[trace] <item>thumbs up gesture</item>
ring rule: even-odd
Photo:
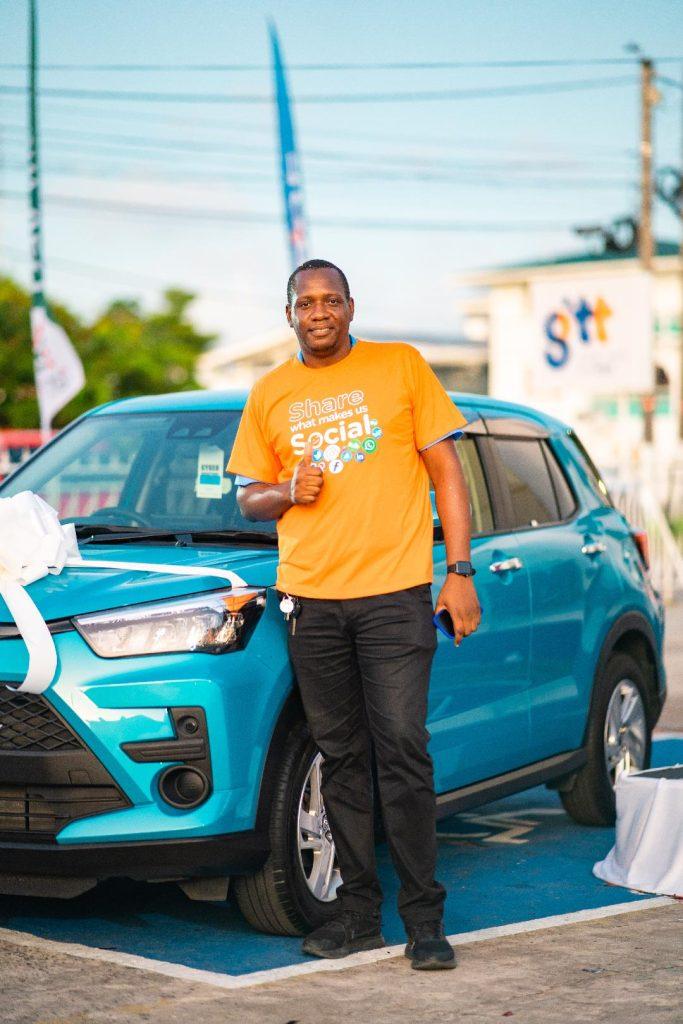
[[[291,483],[290,496],[293,504],[312,504],[317,500],[323,485],[324,476],[321,468],[313,463],[312,458],[313,445],[309,440],[306,444],[302,459],[295,468]]]

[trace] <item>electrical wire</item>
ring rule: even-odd
[[[43,198],[46,204],[118,214],[124,213],[154,217],[210,221],[215,223],[254,224],[268,225],[281,222],[280,214],[249,210],[231,210],[190,207],[177,207],[78,197],[55,193],[44,193]],[[552,232],[567,230],[568,226],[564,221],[551,222],[547,221],[489,222],[400,220],[368,218],[310,217],[315,226],[357,230],[449,232]],[[25,193],[8,190],[0,190],[0,196],[13,201],[25,201]]]
[[[577,91],[633,85],[635,81],[633,76],[539,83],[528,83],[510,86],[405,92],[306,94],[297,96],[297,105],[314,104],[346,104],[443,101],[448,100],[468,100],[480,98],[493,98]],[[237,105],[272,105],[273,99],[272,95],[252,94],[162,92],[47,88],[41,88],[40,93],[41,98],[57,97],[86,100],[161,103],[195,103]],[[1,84],[0,94],[11,95],[26,95],[27,87]]]
[[[349,62],[313,63],[290,63],[287,68],[292,71],[317,71],[402,70],[497,69],[620,66],[638,65],[639,56],[625,57],[573,58],[554,58],[507,60],[461,61],[444,60],[426,61]],[[218,63],[189,63],[185,64],[155,63],[120,64],[114,63],[84,64],[43,63],[40,71],[69,71],[142,72],[146,71],[225,72],[258,72],[271,70],[270,64]],[[28,66],[24,63],[0,63],[0,70],[26,71]],[[664,56],[651,58],[657,64],[683,62],[683,56]]]

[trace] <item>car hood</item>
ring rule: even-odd
[[[64,569],[59,575],[49,575],[29,585],[27,591],[47,622],[81,614],[177,597],[228,586],[228,582],[209,575],[191,576],[172,575],[149,571],[73,567]],[[180,548],[169,545],[152,544],[97,544],[80,551],[85,561],[110,561],[227,569],[233,572],[250,585],[271,585],[275,580],[277,553],[276,548],[214,547],[196,547]],[[12,618],[4,601],[0,597],[0,622],[9,623]]]

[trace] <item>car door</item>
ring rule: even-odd
[[[527,570],[514,562],[518,557],[515,540],[501,530],[496,484],[487,474],[488,440],[480,420],[470,424],[456,446],[469,488],[472,517],[471,559],[476,570],[474,582],[483,612],[480,627],[456,648],[453,641],[437,632],[438,644],[434,659],[430,691],[428,726],[432,736],[430,748],[434,761],[436,790],[440,793],[520,767],[528,762],[529,732],[530,592]],[[435,528],[433,599],[435,604],[446,574],[446,552],[438,519]]]
[[[583,642],[587,609],[601,566],[595,555],[602,549],[599,521],[582,509],[550,438],[543,429],[528,425],[516,435],[510,432],[510,423],[494,423],[489,416],[487,421],[508,493],[510,524],[519,554],[528,571],[531,590],[531,616],[530,755],[533,762],[580,746],[586,716],[587,666]]]

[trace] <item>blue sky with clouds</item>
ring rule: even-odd
[[[282,226],[266,18],[275,19],[288,65],[311,225],[310,254],[334,260],[346,269],[356,297],[358,332],[454,333],[457,329],[455,274],[463,270],[583,249],[571,226],[631,213],[637,209],[638,84],[636,66],[587,63],[625,56],[623,45],[633,40],[654,57],[683,57],[680,0],[651,0],[647,4],[548,0],[483,0],[296,4],[207,0],[41,0],[40,55],[42,64],[176,65],[175,70],[42,70],[42,88],[101,90],[119,94],[107,99],[44,95],[41,106],[47,290],[89,316],[115,296],[135,296],[152,306],[165,284],[181,285],[198,293],[195,313],[202,325],[233,341],[281,323],[288,258]],[[25,193],[26,96],[0,91],[0,270],[28,280],[28,235]],[[24,86],[26,53],[26,5],[14,0],[0,5],[0,86]],[[681,91],[665,87],[656,117],[657,164],[681,163]],[[333,68],[332,64],[533,61],[555,58],[581,62],[561,67]],[[230,102],[126,101],[125,92],[213,94]],[[680,226],[666,209],[657,209],[658,234],[677,239]],[[194,71],[177,68],[189,64],[249,65],[247,70]],[[387,99],[389,94],[457,93],[436,99]],[[662,73],[681,81],[682,61],[658,65]]]

